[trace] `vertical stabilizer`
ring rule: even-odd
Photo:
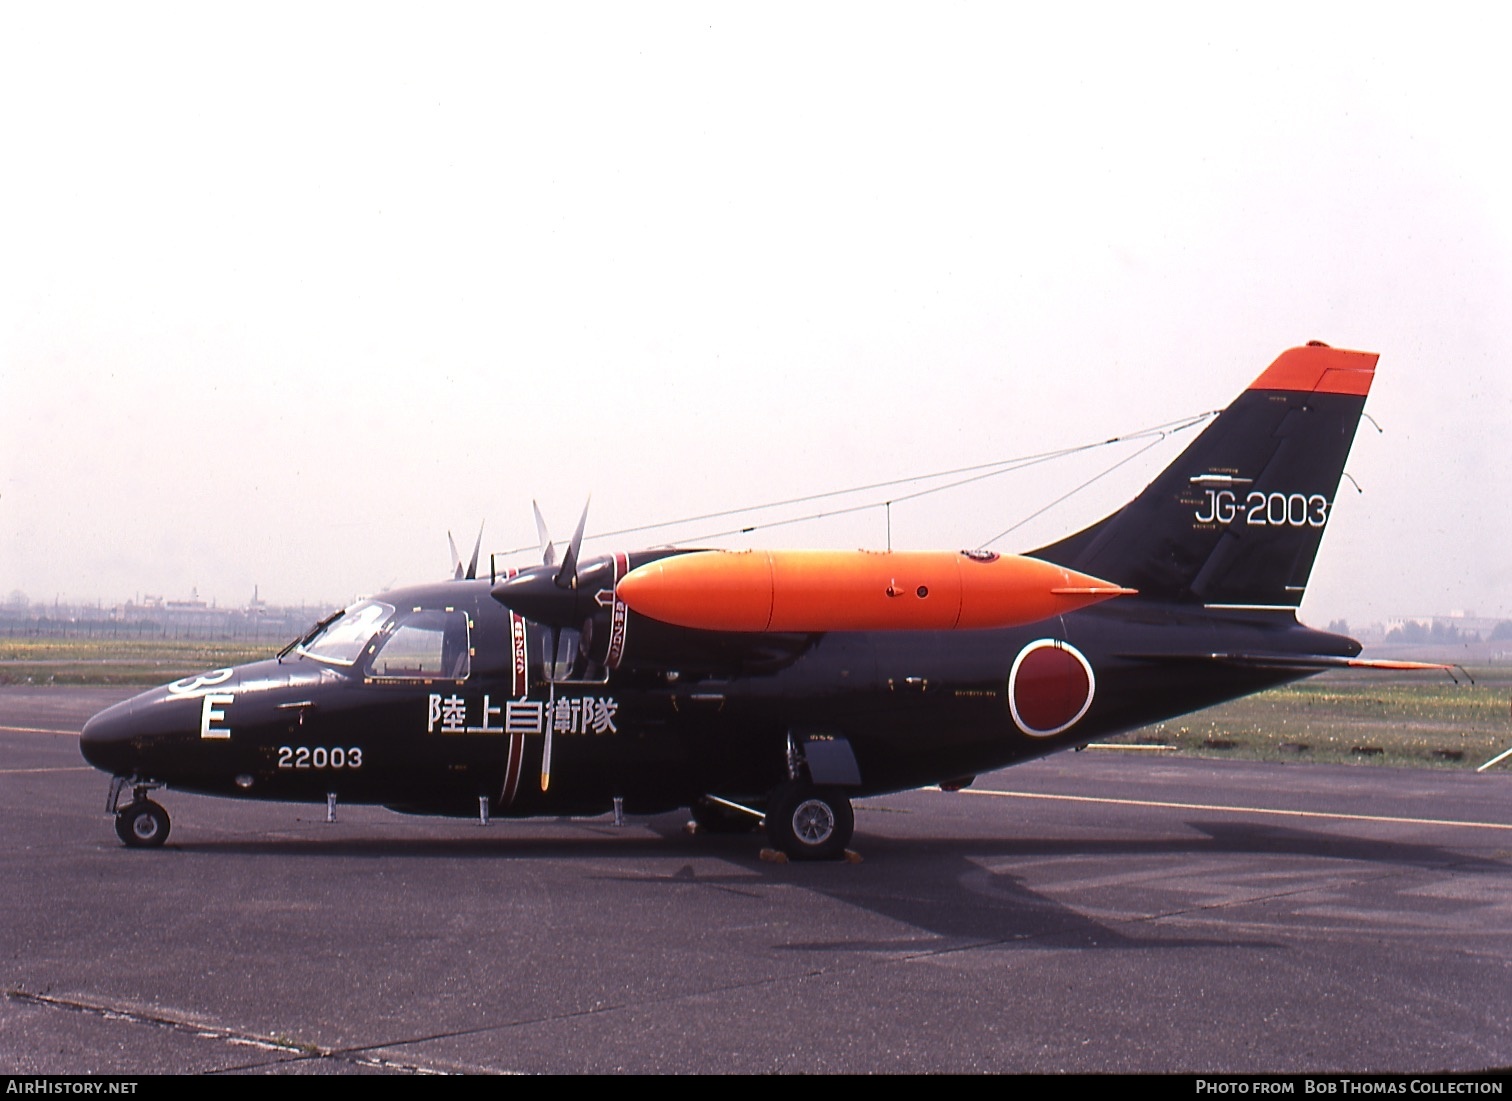
[[[1030,554],[1140,591],[1141,597],[1207,605],[1294,610],[1302,599],[1379,356],[1314,343],[1286,351],[1198,436],[1188,448],[1127,506],[1089,528]]]

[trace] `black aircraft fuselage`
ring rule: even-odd
[[[128,845],[160,845],[168,831],[167,813],[145,795],[156,786],[263,800],[371,803],[420,814],[504,816],[661,812],[687,806],[708,829],[745,829],[764,819],[773,844],[798,859],[838,856],[852,836],[851,798],[932,784],[961,785],[976,775],[1354,662],[1358,642],[1301,626],[1295,617],[1372,376],[1376,357],[1313,345],[1285,353],[1129,506],[1033,556],[1138,592],[1013,628],[964,630],[719,631],[678,626],[637,613],[620,598],[619,583],[637,568],[692,551],[663,549],[577,560],[576,540],[567,563],[396,590],[355,604],[319,626],[277,658],[188,677],[108,708],[86,723],[80,745],[87,761],[113,776],[118,833]]]

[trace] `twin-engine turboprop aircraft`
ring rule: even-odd
[[[169,815],[147,792],[160,787],[255,799],[373,803],[408,813],[490,817],[659,813],[686,806],[710,830],[765,828],[773,846],[799,860],[838,857],[852,838],[852,798],[933,784],[958,788],[982,773],[1341,666],[1366,665],[1355,640],[1302,627],[1295,618],[1379,357],[1315,344],[1286,351],[1136,498],[1100,523],[1022,558],[985,552],[741,552],[657,549],[579,560],[582,523],[559,563],[543,528],[546,564],[480,580],[474,564],[452,581],[387,592],[330,616],[274,659],[188,677],[106,709],[83,728],[84,758],[114,777],[108,807],[127,846],[162,845]]]

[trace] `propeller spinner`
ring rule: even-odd
[[[556,628],[577,627],[594,612],[593,595],[579,588],[578,568],[579,556],[589,507],[587,503],[570,543],[558,566],[554,547],[539,509],[533,502],[539,535],[542,543],[543,565],[520,570],[515,576],[498,580],[491,588],[491,595],[504,606],[528,619]]]

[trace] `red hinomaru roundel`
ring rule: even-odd
[[[1008,696],[1010,711],[1015,722],[1024,733],[1037,737],[1051,736],[1067,730],[1084,716],[1091,704],[1095,688],[1095,678],[1089,662],[1076,648],[1063,641],[1045,638],[1031,642],[1020,651],[1012,666],[1008,679]]]

